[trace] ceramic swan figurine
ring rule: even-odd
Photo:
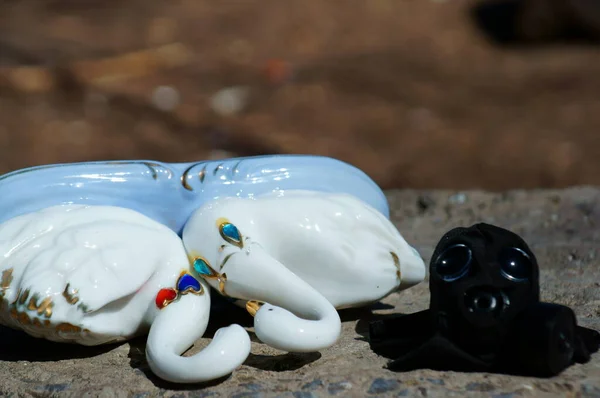
[[[210,301],[209,284],[247,303],[251,312],[256,311],[255,326],[260,338],[274,346],[291,351],[315,350],[332,344],[339,334],[339,317],[334,309],[368,303],[423,279],[420,260],[387,219],[389,212],[384,194],[364,172],[335,159],[310,156],[268,156],[193,163],[163,163],[151,161],[92,162],[34,167],[0,176],[0,306],[0,323],[49,340],[94,345],[148,333],[147,358],[152,370],[160,377],[173,382],[200,382],[226,375],[245,360],[250,348],[247,332],[236,324],[220,330],[207,348],[190,358],[179,355],[206,331]],[[269,232],[279,217],[290,227],[290,235],[277,236]],[[178,236],[193,212],[186,235],[189,254]],[[294,285],[286,288],[256,278],[261,275]],[[218,217],[228,217],[232,224],[220,231],[216,225]],[[283,208],[288,205],[310,218],[306,222]],[[190,266],[189,257],[195,262],[194,251],[205,256],[207,268],[197,261]],[[340,234],[335,238],[326,238],[311,227]],[[247,254],[230,256],[227,264],[218,262],[237,249]],[[312,261],[303,265],[295,260],[302,257]],[[288,329],[275,322],[290,320]],[[298,335],[302,325],[307,326],[304,337]],[[265,268],[259,268],[259,259],[265,259]],[[260,310],[257,301],[268,302]],[[219,216],[209,209],[224,210]],[[214,241],[225,236],[229,241]],[[212,268],[217,274],[206,274]]]
[[[235,325],[220,329],[208,347],[192,357],[179,356],[205,333],[209,318],[210,304],[209,288],[203,280],[195,276],[180,238],[165,226],[130,209],[106,206],[62,205],[48,208],[14,218],[0,225],[0,323],[52,341],[96,345],[124,340],[149,332],[147,343],[147,360],[153,372],[164,379],[176,382],[197,382],[210,380],[229,374],[246,359],[250,351],[250,341],[247,333],[242,327]]]
[[[223,295],[240,300],[255,317],[254,324],[257,337],[266,344],[278,349],[291,352],[314,351],[328,347],[335,343],[341,331],[341,322],[336,309],[358,306],[377,301],[395,291],[402,290],[421,282],[426,272],[424,263],[418,252],[407,243],[389,220],[374,208],[351,195],[293,190],[267,194],[253,198],[225,198],[206,203],[193,213],[183,230],[182,238],[196,272]]]

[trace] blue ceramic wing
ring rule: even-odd
[[[0,176],[0,223],[19,215],[55,205],[69,203],[122,206],[138,211],[168,226],[178,233],[193,211],[208,200],[230,196],[250,197],[278,190],[300,189],[351,194],[363,200],[385,215],[389,216],[387,200],[378,186],[362,171],[346,163],[327,157],[296,155],[273,155],[191,163],[164,163],[143,160],[91,162],[39,166],[16,171]]]

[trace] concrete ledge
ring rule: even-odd
[[[428,286],[424,284],[399,294],[394,294],[373,308],[342,311],[343,336],[336,346],[320,353],[306,354],[284,354],[254,341],[250,359],[230,377],[212,385],[178,386],[162,382],[151,375],[145,362],[143,338],[118,346],[95,348],[54,344],[34,339],[6,329],[0,329],[0,396],[58,396],[149,397],[154,396],[175,397],[259,397],[368,396],[378,394],[389,396],[486,396],[503,397],[534,396],[600,396],[600,355],[596,354],[589,364],[572,366],[560,376],[550,379],[537,379],[498,375],[437,372],[425,370],[399,374],[382,369],[386,361],[371,352],[364,338],[367,320],[380,314],[418,311],[428,306]],[[600,329],[600,188],[583,187],[564,190],[514,191],[505,193],[432,191],[387,191],[392,211],[392,218],[407,240],[418,248],[428,261],[434,246],[443,233],[454,227],[482,221],[496,224],[521,234],[535,253],[540,264],[543,299],[569,305],[575,310],[582,325]],[[252,319],[242,311],[226,306],[215,309],[211,319],[210,337],[217,328],[234,322],[249,326]],[[208,343],[209,338],[202,338],[190,352],[195,352]]]

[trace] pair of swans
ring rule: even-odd
[[[235,324],[219,329],[210,344],[196,355],[184,358],[181,354],[203,335],[209,322],[210,294],[217,291],[254,315],[254,329],[259,341],[289,353],[317,351],[335,344],[342,329],[337,309],[364,305],[421,282],[426,275],[423,260],[389,221],[386,198],[376,184],[358,169],[334,159],[309,156],[267,156],[207,162],[171,164],[143,161],[83,163],[34,167],[0,176],[0,323],[52,341],[94,345],[112,343],[148,333],[146,356],[153,373],[167,381],[184,383],[209,381],[229,374],[246,360],[251,347],[247,330]]]

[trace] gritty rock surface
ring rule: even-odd
[[[145,360],[143,338],[117,346],[95,348],[56,344],[30,338],[18,332],[0,328],[0,396],[147,397],[261,397],[274,396],[296,398],[327,396],[426,396],[430,397],[477,396],[506,397],[537,396],[600,397],[600,355],[595,355],[590,363],[574,366],[551,380],[480,373],[469,374],[423,370],[397,374],[384,369],[386,361],[371,352],[365,339],[368,321],[384,314],[415,312],[428,307],[428,283],[391,296],[372,307],[342,311],[343,334],[335,346],[318,353],[289,354],[272,349],[253,338],[252,353],[245,363],[229,377],[207,385],[176,385],[164,382],[152,375]],[[557,191],[513,191],[505,193],[432,191],[388,191],[392,219],[409,242],[417,247],[427,262],[439,238],[449,229],[482,221],[508,228],[522,235],[535,253],[540,263],[542,296],[543,300],[569,305],[576,311],[580,325],[600,329],[600,228],[600,189],[583,187]],[[207,344],[216,329],[234,322],[247,326],[251,332],[252,319],[243,311],[222,302],[212,313],[210,331],[187,354],[195,353]]]

